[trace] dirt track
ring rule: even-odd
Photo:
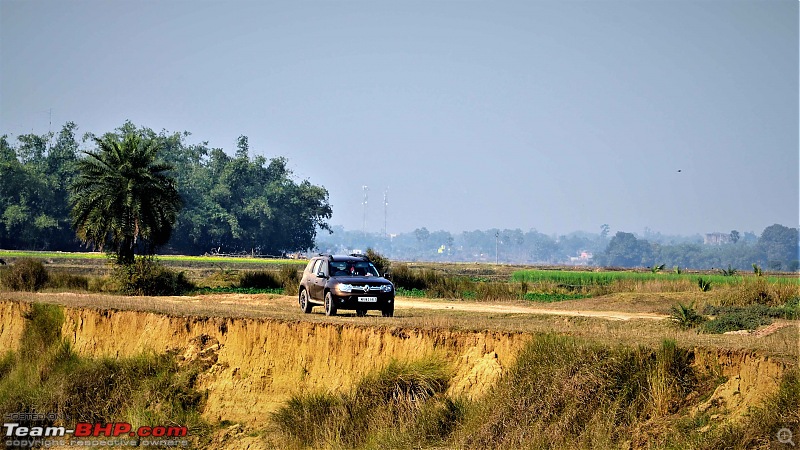
[[[397,298],[396,309],[423,309],[446,310],[508,314],[561,315],[559,316],[592,317],[613,320],[647,319],[656,320],[663,320],[669,317],[661,314],[614,311],[578,310],[537,308],[513,305],[438,301],[432,301],[402,298]]]

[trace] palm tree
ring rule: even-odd
[[[165,244],[168,240],[182,203],[173,178],[166,174],[173,167],[156,160],[160,148],[154,139],[143,139],[132,133],[120,139],[113,135],[106,135],[103,139],[95,138],[98,148],[95,152],[85,151],[86,156],[78,161],[79,175],[71,187],[71,211],[72,225],[83,242],[100,250],[108,249],[116,254],[117,264],[133,264],[136,248],[152,255],[157,246]]]

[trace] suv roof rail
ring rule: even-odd
[[[352,253],[348,256],[354,257],[358,257],[361,258],[365,260],[369,260],[369,259],[366,255],[359,253]]]

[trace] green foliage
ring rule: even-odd
[[[729,264],[727,269],[719,269],[719,270],[723,275],[724,276],[734,276],[737,271],[736,269],[732,268],[733,267]]]
[[[763,276],[763,273],[761,268],[758,264],[754,263],[752,265],[754,274],[759,277]]]
[[[781,318],[790,320],[794,320],[800,318],[800,297],[796,297],[785,304],[780,306],[769,306],[761,304],[753,304],[745,306],[718,306],[708,305],[703,309],[704,314],[715,316],[737,315],[756,316],[764,318]]]
[[[45,287],[49,277],[48,273],[41,260],[29,258],[17,259],[7,270],[0,271],[0,284],[7,289],[15,291],[38,291]]]
[[[300,275],[296,267],[292,265],[281,265],[278,271],[249,271],[240,276],[239,287],[245,289],[278,290],[285,292],[297,292],[299,287]]]
[[[698,277],[698,285],[701,291],[704,292],[708,292],[711,288],[712,281],[701,277]]]
[[[795,265],[794,262],[798,260],[798,246],[800,246],[800,233],[797,228],[791,228],[778,224],[774,224],[764,229],[757,242],[757,246],[764,256],[764,259],[777,270],[784,269],[788,269],[790,265]]]
[[[76,125],[68,121],[58,134],[50,133],[40,136],[28,134],[18,136],[16,149],[9,143],[6,136],[0,137],[0,219],[0,248],[49,248],[55,250],[77,250],[79,243],[69,225],[68,187],[75,175],[75,161],[77,157],[78,142],[75,137]]]
[[[170,237],[182,203],[173,177],[167,173],[174,167],[159,161],[160,143],[152,139],[144,139],[137,133],[127,133],[120,138],[110,134],[94,140],[99,149],[94,152],[86,152],[86,157],[78,161],[79,176],[71,186],[71,209],[72,224],[82,242],[100,250],[107,249],[115,253],[117,264],[133,264],[136,249],[142,250],[147,254],[153,254],[156,247],[166,244]]]
[[[284,252],[313,248],[317,229],[330,230],[326,220],[332,216],[327,190],[308,181],[296,182],[285,158],[278,157],[268,160],[261,156],[250,158],[247,140],[243,135],[235,156],[231,157],[219,148],[210,150],[204,145],[186,146],[181,135],[158,136],[172,148],[170,162],[176,165],[179,191],[186,200],[186,205],[179,215],[175,235],[170,244],[175,249],[183,253],[204,253],[214,248],[226,253],[253,253],[279,255]],[[142,133],[153,133],[145,129]]]
[[[677,266],[674,266],[673,270],[676,275],[681,275],[683,271],[680,267],[680,266],[675,265]]]
[[[532,292],[528,292],[523,295],[523,299],[536,302],[541,302],[546,303],[562,301],[567,300],[572,300],[586,298],[590,297],[589,295],[579,294],[548,293]]]
[[[706,307],[707,314],[720,314],[713,319],[708,321],[703,324],[701,330],[706,333],[719,334],[732,331],[745,330],[754,330],[760,326],[769,325],[772,321],[770,317],[780,316],[785,312],[762,305],[754,305],[747,307],[732,307],[722,308]]]
[[[132,264],[122,265],[116,265],[112,274],[112,279],[118,292],[124,295],[152,296],[169,295],[180,295],[194,289],[194,285],[186,278],[183,272],[176,272],[162,265],[154,257],[137,256]]]
[[[366,255],[375,266],[380,274],[383,275],[389,272],[391,264],[388,258],[385,257],[372,248],[371,247],[366,249]]]
[[[664,269],[666,265],[665,264],[657,265],[654,264],[651,268],[651,272],[655,274],[660,272]]]
[[[423,290],[417,289],[416,288],[408,289],[401,287],[397,287],[395,291],[397,296],[406,297],[423,298],[427,297],[427,293]]]
[[[204,287],[193,290],[193,294],[199,294],[203,295],[208,294],[225,294],[229,293],[242,294],[275,294],[282,295],[286,293],[285,288],[253,288],[231,287]]]
[[[608,266],[637,267],[644,266],[646,261],[652,260],[654,255],[652,247],[648,241],[637,239],[633,234],[620,231],[616,233],[609,243],[605,251],[597,256],[601,264]]]
[[[670,308],[670,320],[682,329],[688,329],[697,327],[706,320],[702,315],[698,314],[694,307],[694,303],[687,305],[685,305],[680,302]]]
[[[270,289],[282,288],[282,284],[277,273],[266,271],[248,271],[240,276],[239,284],[239,288]]]

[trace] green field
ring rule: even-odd
[[[742,281],[746,277],[741,275],[728,276],[713,274],[679,274],[663,272],[658,273],[625,271],[591,272],[546,270],[519,270],[512,273],[512,280],[518,282],[541,283],[553,283],[573,287],[588,287],[607,286],[622,281],[644,282],[655,281],[676,281],[689,280],[695,283],[699,277],[709,281],[716,285],[734,284]],[[800,284],[800,277],[779,277],[769,276],[764,278],[771,283]]]
[[[192,263],[192,262],[213,263],[278,264],[290,264],[305,265],[309,261],[300,259],[288,259],[266,258],[221,256],[197,256],[175,255],[157,255],[158,259],[165,262]],[[100,260],[109,259],[105,253],[97,252],[48,252],[30,251],[0,250],[0,258],[26,258],[49,259],[77,259]]]

